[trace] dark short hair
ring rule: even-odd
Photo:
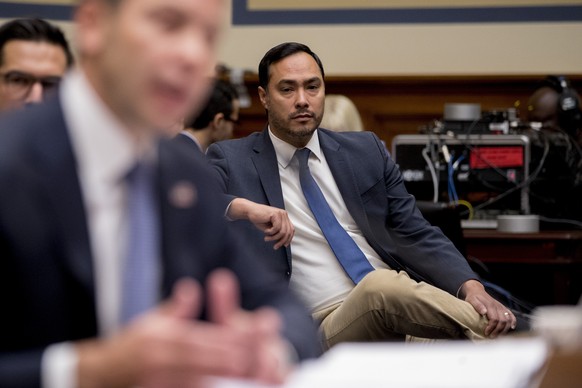
[[[264,56],[260,62],[258,70],[259,72],[259,84],[266,90],[270,78],[269,69],[271,65],[276,63],[285,58],[298,53],[303,52],[311,56],[316,62],[320,70],[323,78],[324,76],[324,69],[321,61],[317,55],[306,45],[294,42],[287,42],[278,45],[270,49]]]
[[[16,40],[20,40],[38,42],[44,42],[60,46],[64,51],[66,58],[68,67],[72,67],[74,60],[69,45],[61,29],[54,25],[42,19],[36,18],[23,18],[11,20],[0,27],[0,66],[4,61],[4,47],[9,41]]]
[[[185,127],[196,130],[205,129],[218,113],[222,113],[226,118],[230,118],[234,110],[233,101],[239,98],[238,94],[233,85],[228,82],[218,78],[214,83],[214,87],[204,108],[190,123],[186,123]]]

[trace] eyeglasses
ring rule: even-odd
[[[234,119],[230,117],[226,117],[226,115],[224,118],[225,120],[230,122],[233,123],[234,126],[239,126],[240,122],[239,119]]]
[[[27,97],[35,83],[40,83],[44,94],[49,91],[56,88],[60,82],[61,77],[55,76],[37,77],[28,73],[17,71],[11,71],[4,73],[0,73],[0,76],[3,82],[4,90],[16,99],[23,99]]]

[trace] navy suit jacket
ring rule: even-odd
[[[192,150],[198,153],[203,155],[204,154],[197,143],[191,138],[183,133],[180,133],[174,137],[172,141],[174,142],[183,144],[183,145],[188,147]]]
[[[319,128],[318,134],[321,147],[349,212],[361,230],[366,239],[382,260],[395,270],[406,270],[414,279],[426,281],[455,295],[464,281],[477,278],[464,258],[438,228],[432,226],[425,220],[416,206],[414,197],[406,191],[399,169],[390,157],[381,141],[371,132],[334,132]],[[211,145],[206,155],[214,167],[223,192],[228,194],[229,201],[236,197],[242,197],[255,202],[280,208],[284,207],[276,154],[266,128],[262,133],[254,133],[245,138],[220,142]],[[261,253],[260,257],[270,257],[266,264],[288,278],[292,272],[290,248],[272,249],[272,245],[264,242],[262,233],[247,221],[237,221],[237,227],[246,236],[245,241]]]
[[[98,336],[92,254],[83,199],[74,154],[58,100],[54,99],[40,106],[0,119],[0,305],[2,309],[0,324],[0,387],[32,387],[40,385],[40,368],[42,352],[50,344]],[[229,268],[237,274],[241,286],[243,307],[249,309],[267,305],[277,308],[282,315],[285,327],[283,335],[295,346],[300,358],[315,356],[319,351],[319,343],[313,323],[307,311],[279,280],[244,249],[228,228],[223,216],[224,208],[203,157],[177,144],[167,141],[160,144],[157,178],[160,202],[163,268],[163,297],[168,296],[175,281],[184,276],[193,277],[203,283],[210,272],[219,266]],[[171,197],[178,184],[194,187],[197,194],[195,203],[185,207]]]

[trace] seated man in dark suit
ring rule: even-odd
[[[224,207],[204,159],[168,139],[167,128],[203,102],[208,90],[207,74],[213,67],[224,10],[223,0],[82,0],[75,13],[81,66],[66,76],[56,96],[25,111],[17,111],[0,120],[0,303],[2,310],[0,337],[0,387],[187,387],[203,385],[208,375],[254,379],[270,383],[281,382],[294,361],[317,355],[319,349],[315,327],[306,309],[229,231],[223,216]]]
[[[323,334],[325,348],[344,341],[360,341],[401,339],[408,335],[426,338],[473,338],[496,337],[515,328],[515,317],[508,309],[489,295],[463,257],[448,239],[422,217],[412,196],[406,191],[399,171],[380,140],[371,132],[333,132],[319,127],[323,112],[325,94],[324,73],[321,61],[307,46],[297,43],[284,43],[269,50],[259,65],[259,95],[268,117],[268,127],[245,138],[215,143],[206,152],[216,170],[219,182],[230,201],[228,215],[246,237],[245,241],[271,258],[264,264],[277,269],[310,308]],[[275,225],[272,220],[274,215],[284,220]],[[275,241],[274,247],[264,241]]]
[[[176,141],[184,143],[194,147],[195,149],[205,153],[209,145],[215,142],[232,138],[234,127],[238,121],[240,104],[237,91],[232,85],[223,80],[218,79],[214,81],[214,87],[204,108],[192,119],[185,123],[184,128],[176,137]]]

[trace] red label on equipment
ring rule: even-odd
[[[519,167],[524,166],[523,157],[523,147],[517,146],[512,146],[508,147],[473,147],[470,154],[470,167],[474,169],[479,169],[496,167],[496,168]]]

